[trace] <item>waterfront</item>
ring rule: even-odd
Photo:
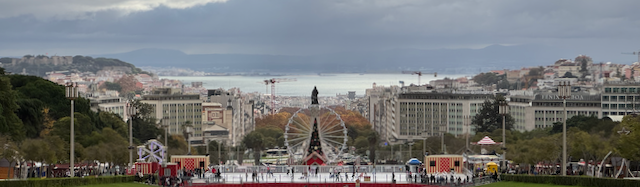
[[[399,81],[404,81],[406,85],[418,83],[418,76],[409,74],[324,74],[320,75],[314,74],[304,74],[302,75],[292,75],[271,77],[263,76],[160,76],[161,79],[172,79],[182,81],[186,86],[193,82],[202,82],[204,87],[208,89],[215,89],[220,88],[227,89],[235,87],[240,88],[242,92],[254,92],[265,93],[267,90],[263,80],[274,78],[287,79],[296,79],[296,81],[276,83],[276,95],[289,96],[309,96],[314,85],[319,89],[319,96],[334,96],[337,94],[346,94],[350,91],[356,91],[356,95],[363,96],[366,89],[372,88],[373,82],[380,86],[400,85]],[[438,75],[438,77],[426,74],[421,77],[421,84],[426,84],[432,80],[446,78],[444,77],[455,78],[462,77],[468,75]]]

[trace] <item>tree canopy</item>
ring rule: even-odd
[[[52,82],[35,76],[13,75],[0,75],[0,136],[8,137],[10,141],[21,146],[19,153],[22,158],[33,161],[41,161],[47,163],[60,163],[69,162],[68,153],[70,146],[70,100],[64,96],[64,86]],[[126,140],[128,133],[128,126],[120,117],[113,113],[99,111],[95,112],[91,110],[89,100],[84,98],[76,98],[74,102],[75,156],[77,161],[97,159],[123,165],[127,160],[128,144]],[[134,140],[138,144],[156,137],[163,133],[156,125],[156,119],[150,115],[151,107],[138,101],[133,103],[141,109],[140,115],[134,117]],[[7,158],[9,154],[3,154],[2,157]],[[177,144],[175,148],[181,148]]]
[[[482,105],[480,112],[476,114],[472,120],[472,124],[476,125],[476,132],[492,132],[497,129],[502,129],[503,116],[499,113],[499,103],[505,101],[505,97],[499,95],[493,100],[486,100]],[[510,114],[506,114],[505,117],[506,118],[505,125],[506,130],[511,130],[515,122],[513,118]]]

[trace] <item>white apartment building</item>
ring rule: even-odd
[[[564,122],[564,109],[563,100],[559,98],[557,92],[549,90],[543,90],[535,93],[519,95],[513,95],[509,96],[509,113],[515,120],[514,129],[520,131],[529,131],[538,128],[543,128],[552,127],[557,122]],[[567,119],[579,115],[589,116],[593,115],[602,118],[602,113],[599,94],[593,94],[586,92],[572,92],[571,97],[566,100]]]
[[[385,142],[389,142],[396,138],[397,134],[395,131],[395,126],[393,125],[395,122],[395,102],[397,99],[397,93],[399,92],[400,88],[397,86],[386,87],[380,86],[379,87],[374,85],[374,87],[366,90],[366,108],[363,113],[363,114],[369,121],[373,128],[379,135],[381,140]]]
[[[456,135],[461,135],[467,133],[474,134],[474,127],[469,125],[471,120],[481,108],[485,100],[492,100],[495,96],[489,92],[478,92],[455,92],[439,93],[435,92],[425,93],[403,93],[399,94],[395,107],[395,115],[397,118],[394,123],[397,140],[410,141],[416,139],[421,139],[431,136],[441,136],[444,132]]]
[[[157,119],[162,119],[161,125],[168,125],[168,134],[177,134],[182,135],[183,126],[186,121],[190,121],[193,126],[190,140],[202,140],[203,133],[202,124],[202,102],[199,95],[164,94],[156,94],[152,95],[146,95],[142,96],[142,103],[150,104],[153,108],[152,114]]]

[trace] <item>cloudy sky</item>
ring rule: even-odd
[[[21,56],[25,54],[55,54],[62,55],[119,53],[144,48],[156,48],[177,49],[189,54],[220,53],[305,55],[352,51],[370,51],[403,48],[432,49],[447,48],[480,48],[494,44],[512,45],[535,44],[574,49],[584,54],[597,53],[621,56],[620,52],[631,52],[640,50],[640,1],[559,0],[407,0],[176,0],[0,0],[0,56]],[[634,56],[623,57],[633,60]]]

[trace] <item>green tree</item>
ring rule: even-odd
[[[356,148],[356,153],[360,155],[364,155],[367,149],[368,151],[369,147],[369,143],[366,136],[360,136],[355,139],[355,143],[354,145]]]
[[[379,135],[374,131],[370,131],[372,132],[368,133],[367,137],[370,154],[369,158],[374,164],[376,161],[376,150],[378,146],[379,139]]]
[[[133,118],[133,136],[140,144],[149,140],[157,138],[159,135],[163,135],[164,132],[157,123],[159,122],[153,115],[154,108],[149,104],[143,103],[139,100],[133,100],[132,105],[138,110],[137,114]],[[187,132],[185,126],[193,127],[192,122],[187,120],[183,126],[183,133]],[[119,127],[111,127],[117,130],[119,130]],[[128,124],[125,124],[126,129],[128,129]],[[186,138],[186,134],[182,137]]]
[[[24,141],[20,147],[20,150],[21,154],[25,160],[26,161],[36,162],[37,161],[39,162],[44,161],[45,158],[49,156],[54,155],[52,152],[48,152],[46,143],[41,139],[28,139]]]
[[[502,129],[502,124],[503,118],[501,114],[499,114],[499,103],[504,102],[505,98],[499,95],[493,100],[486,100],[483,104],[481,109],[479,113],[474,116],[472,122],[476,127],[476,132],[492,132],[497,129]],[[506,118],[505,125],[506,130],[511,130],[515,121],[510,114],[506,114]]]
[[[627,134],[618,134],[617,136],[619,137],[616,142],[615,147],[616,152],[620,154],[624,158],[632,160],[640,160],[640,140],[640,123],[640,117],[631,115],[626,115],[628,116],[624,116],[622,121],[620,124],[620,130],[623,128],[630,132]]]
[[[502,78],[492,72],[487,72],[489,73],[481,73],[477,75],[472,78],[475,82],[481,85],[489,86],[490,85],[497,84],[499,80],[502,80]]]
[[[169,147],[168,151],[168,155],[183,155],[188,152],[187,143],[182,135],[170,135],[167,143],[169,144],[168,147]]]
[[[558,161],[561,155],[561,146],[560,135],[556,133],[556,135],[517,141],[516,143],[507,144],[508,152],[508,159],[512,160],[517,163],[535,164],[542,161],[545,162],[550,162],[554,163]]]
[[[100,134],[95,130],[91,137],[92,146],[86,148],[86,158],[89,160],[99,160],[105,162],[111,162],[117,164],[123,164],[128,162],[128,141],[125,137],[121,136],[118,132],[110,128],[103,128]]]
[[[114,90],[120,92],[122,90],[122,86],[121,88],[120,84],[111,82],[104,82],[104,83],[103,87],[108,90]]]
[[[74,129],[75,141],[80,143],[84,146],[89,146],[89,142],[85,141],[92,133],[95,129],[94,128],[93,123],[90,117],[81,113],[77,112],[74,115],[75,120],[74,121]],[[68,143],[70,142],[70,131],[71,117],[64,117],[59,120],[55,122],[51,135],[58,136]]]
[[[613,151],[613,146],[605,137],[598,133],[591,134],[587,132],[579,130],[576,128],[572,128],[567,136],[568,143],[569,153],[574,159],[572,160],[577,160],[577,158],[582,158],[587,161],[592,160],[601,160],[609,151]]]
[[[69,160],[69,144],[64,142],[60,137],[56,136],[45,136],[43,139],[46,144],[46,149],[42,151],[46,151],[43,158],[43,162],[49,163],[48,176],[53,177],[53,171],[55,164],[65,160]],[[80,144],[76,144],[74,151],[74,156],[76,157],[76,161],[80,161],[84,156],[84,148]]]
[[[8,135],[12,140],[19,141],[24,139],[25,135],[22,121],[20,119],[15,112],[19,109],[19,105],[15,103],[17,103],[17,94],[12,88],[9,77],[2,76],[0,79],[0,134]]]
[[[567,119],[566,124],[567,122],[567,129],[574,127],[579,129],[588,133],[599,134],[603,134],[603,136],[608,137],[611,133],[616,125],[617,124],[608,118],[598,119],[598,117],[593,115],[592,116],[576,115],[578,116],[573,116]],[[561,122],[556,122],[549,133],[553,134],[558,133],[562,133],[562,129],[563,123]]]
[[[44,115],[43,111],[44,105],[40,100],[34,99],[18,99],[17,103],[19,106],[19,108],[16,112],[17,116],[22,120],[24,126],[25,134],[27,138],[36,138],[40,136],[40,132],[44,129]]]
[[[580,67],[581,67],[579,71],[582,75],[581,74],[581,78],[585,78],[588,74],[589,73],[587,67],[587,65],[588,63],[586,58],[583,58],[580,63]]]
[[[5,145],[0,147],[0,158],[3,158],[7,160],[10,164],[10,166],[13,166],[12,162],[13,163],[19,160],[16,156],[19,156],[19,149],[20,149],[14,141],[12,141],[9,137],[0,135],[0,145]],[[7,178],[11,178],[10,173],[9,171],[7,174]]]
[[[566,72],[565,73],[561,78],[578,78],[578,77],[573,75],[571,72],[568,71]]]
[[[253,131],[259,133],[264,137],[264,147],[269,148],[273,148],[277,146],[282,147],[284,146],[284,137],[283,139],[284,132],[283,130],[277,127],[269,126],[271,127],[263,127],[257,128]]]
[[[110,112],[99,112],[99,120],[101,124],[96,126],[99,129],[110,128],[116,131],[120,135],[125,138],[128,134],[128,125],[124,122],[122,118],[115,114]],[[135,137],[135,132],[134,135]]]
[[[212,141],[207,145],[209,149],[209,150],[207,153],[205,149],[201,152],[205,152],[210,155],[210,163],[218,165],[218,158],[221,162],[226,163],[227,158],[227,154],[226,152],[227,148],[226,147],[223,143],[219,143],[218,141]],[[220,158],[219,159],[218,157],[218,151],[220,151]]]
[[[260,152],[263,150],[264,146],[264,137],[259,133],[254,131],[246,135],[245,136],[242,141],[243,145],[247,147],[252,149],[254,153],[254,164],[259,166],[260,162]]]
[[[19,94],[21,98],[28,99],[36,99],[42,102],[46,107],[50,108],[50,114],[54,119],[58,119],[70,115],[70,101],[65,97],[64,90],[64,86],[56,84],[50,81],[34,76],[14,75],[10,75],[11,83],[15,89]],[[80,108],[75,108],[76,111],[80,111]]]

